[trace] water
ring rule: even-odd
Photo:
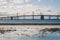
[[[60,25],[0,25],[0,28],[4,28],[4,30],[6,30],[10,29],[12,30],[16,29],[18,31],[9,32],[3,33],[5,34],[0,34],[0,40],[59,40],[60,38],[60,34],[59,33],[49,34],[45,36],[41,36],[41,34],[39,34],[39,30],[46,28],[60,28]],[[11,29],[11,26],[13,28]]]

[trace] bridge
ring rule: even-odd
[[[0,17],[0,25],[8,25],[6,24],[11,25],[21,25],[19,24],[26,25],[34,25],[32,24],[37,25],[60,25],[60,15],[19,15],[21,16],[16,16],[4,17]]]

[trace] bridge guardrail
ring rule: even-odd
[[[32,19],[33,20],[37,19],[42,20],[54,20],[52,19],[56,20],[60,20],[60,15],[20,15],[22,16],[17,16],[5,17],[0,17],[0,20],[17,20],[24,19],[22,20],[28,19]]]

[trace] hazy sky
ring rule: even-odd
[[[19,15],[25,14],[29,14],[27,15],[32,14],[32,11],[34,11],[34,13],[38,15],[38,13],[39,15],[41,11],[42,14],[49,14],[47,15],[51,14],[49,15],[55,14],[56,14],[56,15],[60,13],[60,0],[7,0],[9,1],[5,0],[0,0],[0,16],[3,16],[8,15],[6,16],[11,15],[16,15],[18,11]]]

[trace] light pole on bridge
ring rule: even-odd
[[[34,11],[32,12],[33,18],[34,21]]]
[[[18,18],[18,11],[17,13],[17,20]]]

